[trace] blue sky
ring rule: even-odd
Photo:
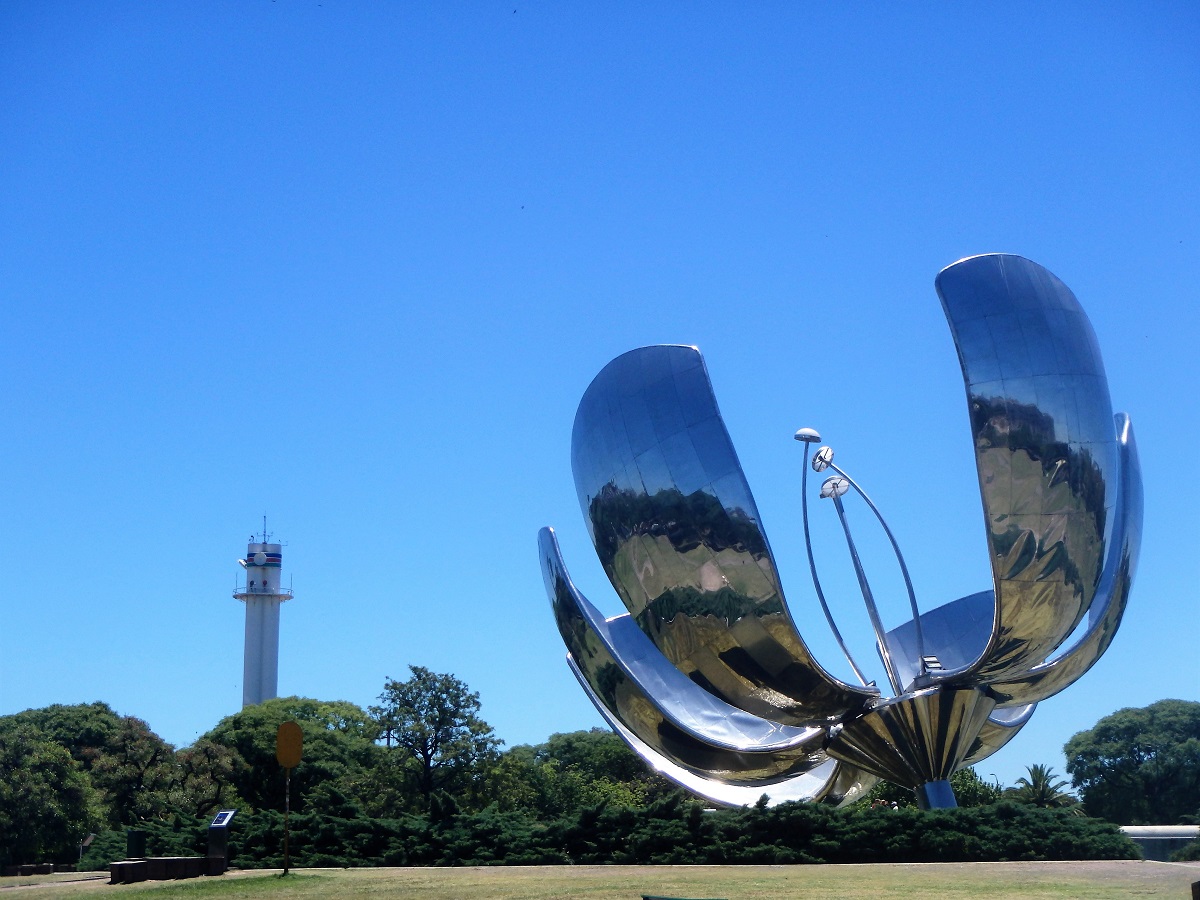
[[[565,666],[537,569],[536,530],[554,524],[578,585],[603,610],[621,611],[591,549],[573,491],[568,446],[576,402],[600,367],[626,349],[659,342],[698,344],[765,521],[795,614],[822,661],[840,671],[803,564],[795,428],[816,426],[893,525],[924,609],[990,586],[958,359],[931,283],[938,270],[965,255],[1006,250],[1038,260],[1074,289],[1098,332],[1115,407],[1132,415],[1144,469],[1147,525],[1131,604],[1115,645],[1088,676],[1041,708],[1019,738],[978,769],[1010,783],[1035,761],[1063,770],[1062,743],[1116,708],[1197,695],[1197,418],[1200,256],[1200,11],[1192,4],[993,4],[398,4],[259,1],[201,4],[8,2],[0,6],[0,405],[7,427],[1,446],[0,712],[101,698],[182,746],[240,707],[243,609],[231,596],[247,537],[267,514],[297,596],[282,613],[280,692],[368,704],[412,663],[455,674],[480,693],[485,717],[510,746],[601,723]],[[817,508],[827,590],[860,642],[866,623],[847,565],[839,581],[836,519]],[[884,619],[898,625],[905,601],[896,585]]]

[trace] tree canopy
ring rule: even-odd
[[[420,666],[409,666],[411,677],[403,682],[388,678],[378,704],[370,708],[387,749],[400,755],[400,771],[407,773],[427,810],[436,790],[469,795],[477,792],[488,767],[496,761],[502,741],[495,737],[492,729],[481,717],[478,693],[470,691],[465,683],[449,674],[439,674]]]
[[[1142,708],[1125,708],[1101,719],[1093,728],[1074,735],[1066,745],[1067,769],[1088,813],[1119,824],[1174,824],[1200,812],[1200,702],[1166,699]]]
[[[1079,802],[1074,796],[1063,790],[1068,783],[1055,775],[1052,768],[1042,764],[1035,764],[1027,768],[1027,776],[1020,777],[1015,786],[1004,792],[1005,798],[1046,809],[1071,808],[1077,806]]]
[[[175,764],[175,749],[151,730],[143,720],[130,716],[120,716],[104,703],[97,702],[88,704],[56,705],[0,717],[0,733],[22,732],[53,744],[66,751],[97,796],[105,821],[113,827],[164,818],[173,813],[179,773]]]
[[[207,819],[216,808],[237,808],[249,864],[266,864],[281,852],[284,774],[275,757],[275,735],[281,723],[294,720],[303,734],[304,756],[290,778],[293,819],[314,843],[306,851],[311,865],[593,861],[798,861],[872,859],[880,824],[897,825],[899,817],[877,818],[869,800],[894,798],[902,808],[914,801],[910,790],[882,784],[862,803],[844,811],[774,812],[762,805],[728,815],[729,828],[648,767],[616,734],[604,729],[553,734],[542,744],[515,746],[506,752],[481,714],[479,696],[454,676],[411,665],[408,680],[386,679],[378,704],[368,711],[352,703],[299,697],[274,698],[228,716],[189,747],[176,750],[136,717],[119,715],[104,703],[58,705],[0,717],[0,861],[72,861],[77,842],[91,830],[102,832],[88,859],[101,866],[123,847],[123,830],[132,825],[147,832],[151,853],[170,855],[203,852]],[[1122,710],[1072,739],[1067,752],[1091,810],[1116,821],[1170,821],[1200,811],[1195,787],[1200,769],[1200,704],[1164,700],[1144,710]],[[981,823],[993,815],[1041,829],[1065,811],[1022,811],[1074,801],[1046,766],[1030,766],[1029,775],[1004,796],[1023,803],[998,803],[1000,788],[967,768],[950,777],[960,806],[980,808]],[[774,830],[785,821],[848,829],[844,840],[859,848],[846,856],[825,836],[811,846],[775,846]],[[1062,826],[1072,837],[1056,853],[1118,852],[1106,837],[1093,847],[1088,827]],[[982,858],[950,835],[928,858]],[[894,835],[896,858],[922,858],[905,833]]]
[[[91,830],[99,828],[104,815],[99,796],[79,764],[64,747],[28,726],[0,728],[0,828],[0,866],[63,857]]]
[[[215,778],[227,778],[238,796],[252,809],[284,809],[285,775],[276,760],[276,736],[279,725],[286,721],[297,721],[303,735],[303,763],[292,772],[291,801],[293,811],[303,812],[314,789],[326,783],[338,785],[340,791],[353,793],[353,787],[374,764],[376,726],[364,709],[345,701],[327,701],[298,697],[274,698],[249,707],[223,719],[197,742],[193,751],[205,744],[212,744],[234,752],[237,756],[214,764],[221,774],[216,774],[210,764],[209,775]]]

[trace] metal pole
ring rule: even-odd
[[[893,549],[899,564],[908,595],[914,625],[917,648],[918,671],[923,675],[926,671],[923,632],[919,611],[915,597],[915,593],[907,567],[897,542],[894,536],[879,510],[865,492],[855,481],[836,465],[831,462],[828,467],[847,480],[872,510],[883,529]]]
[[[802,519],[808,562],[816,594],[833,635],[855,675],[863,686],[869,683],[855,662],[847,647],[829,608],[818,577],[811,543],[807,497],[807,477],[810,441],[805,440],[804,461],[802,472]]]
[[[285,770],[285,824],[284,847],[284,867],[283,876],[288,875],[290,862],[289,851],[289,831],[290,801],[290,767]]]
[[[833,501],[847,541],[851,557],[872,625],[877,637],[877,646],[889,680],[896,694],[900,694],[902,690],[898,674],[895,669],[886,641],[885,632],[863,568],[851,535],[840,497],[836,492],[830,495]]]

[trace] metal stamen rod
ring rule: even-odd
[[[876,506],[862,488],[846,473],[830,461],[829,467],[848,482],[862,498],[873,512],[883,529],[893,549],[899,564],[908,595],[914,625],[917,648],[918,671],[923,675],[927,672],[922,625],[913,587],[907,567],[896,539]]]
[[[841,500],[841,496],[848,488],[847,480],[832,475],[822,486],[822,495],[832,499],[845,535],[853,564],[873,628],[876,634],[878,650],[890,683],[896,694],[902,693],[902,687],[887,645],[883,625],[862,565],[852,538]]]
[[[855,675],[863,686],[867,686],[869,682],[855,662],[847,647],[828,606],[818,577],[811,543],[807,499],[807,477],[809,449],[812,443],[819,442],[820,436],[814,429],[802,428],[795,433],[795,439],[804,443],[804,463],[802,473],[802,519],[808,562],[816,594],[833,635]]]

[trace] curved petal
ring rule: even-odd
[[[593,642],[599,642],[624,675],[659,711],[676,728],[711,746],[740,752],[819,751],[827,731],[823,728],[789,726],[757,717],[722,702],[686,677],[657,650],[628,614],[606,619],[573,584],[567,571],[553,528],[543,528],[539,533],[539,550],[544,580],[560,630],[573,657],[586,667],[591,663]]]
[[[1036,667],[1019,679],[990,684],[991,689],[1003,704],[1022,704],[1040,701],[1064,689],[1085,673],[1107,649],[1114,637],[1125,610],[1140,548],[1143,506],[1142,480],[1132,426],[1128,416],[1122,413],[1115,416],[1120,448],[1120,474],[1114,530],[1098,593],[1101,602],[1093,604],[1087,630],[1081,639],[1062,656]]]
[[[811,801],[827,799],[840,805],[850,803],[865,795],[879,780],[874,776],[828,758],[818,767],[802,775],[775,781],[765,781],[751,785],[738,785],[716,780],[676,764],[644,742],[618,718],[598,696],[589,680],[580,669],[574,658],[568,655],[568,664],[586,693],[611,728],[655,771],[687,790],[715,804],[732,807],[753,805],[765,794],[770,805],[791,801]]]
[[[989,590],[963,597],[920,615],[924,655],[936,657],[943,669],[930,671],[928,683],[953,680],[977,660],[989,642],[994,621],[994,592]],[[887,642],[893,649],[893,657],[897,663],[897,671],[908,691],[921,673],[916,629],[912,620],[887,633]]]
[[[971,766],[996,752],[1011,740],[1029,720],[1036,708],[1036,704],[1030,704],[1026,706],[995,709],[977,736],[960,768]]]
[[[720,732],[730,740],[718,744],[678,726],[680,721],[720,727],[713,719],[722,712],[720,703],[694,684],[686,691],[687,679],[678,672],[675,683],[662,671],[650,679],[652,686],[668,686],[667,695],[650,695],[618,660],[609,647],[614,625],[627,636],[637,631],[624,615],[598,629],[592,626],[599,615],[571,583],[560,563],[551,553],[542,554],[544,575],[557,623],[571,657],[597,697],[615,718],[658,754],[678,766],[722,782],[747,785],[793,777],[819,767],[827,758],[822,749],[824,734],[821,729],[777,729],[742,712],[725,707],[732,724]],[[768,750],[761,747],[731,748],[728,744],[747,737],[738,733],[738,727],[761,736],[772,731],[776,747]],[[697,701],[697,709],[688,711],[687,700]],[[665,715],[664,706],[677,715]],[[542,533],[548,543],[554,536]]]
[[[963,259],[940,272],[935,282],[956,344],[965,381],[996,594],[994,629],[986,650],[971,669],[976,684],[1021,676],[1047,659],[1073,631],[1093,603],[1101,578],[1105,544],[1111,533],[1117,453],[1109,393],[1095,337],[1086,316],[1071,291],[1045,268],[1018,256],[994,254]]]
[[[795,725],[833,721],[878,697],[876,689],[847,685],[826,672],[811,655],[790,618],[757,508],[722,420],[698,349],[684,346],[654,346],[631,351],[610,362],[595,378],[581,400],[573,428],[572,461],[577,493],[600,561],[635,622],[683,673],[721,699],[748,712]]]

